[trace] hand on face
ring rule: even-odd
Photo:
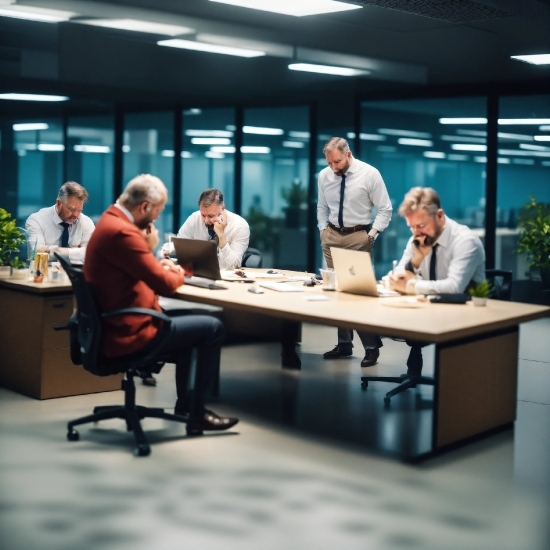
[[[227,221],[227,217],[225,212],[222,212],[218,218],[214,221],[213,228],[216,233],[219,237],[223,235],[228,222]]]
[[[154,226],[153,222],[150,222],[147,227],[141,230],[142,234],[143,234],[146,241],[148,247],[151,252],[157,247],[160,241],[158,234],[158,229]]]

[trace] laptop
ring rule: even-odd
[[[214,285],[214,281],[222,279],[217,254],[217,247],[215,241],[206,241],[173,237],[172,240],[179,266],[183,266],[191,264],[193,269],[193,277],[185,277],[185,283],[210,288],[226,288],[222,286]]]
[[[336,274],[337,286],[339,291],[375,297],[384,296],[399,296],[400,294],[390,290],[382,289],[378,287],[372,262],[370,252],[351,250],[331,247],[331,253]]]

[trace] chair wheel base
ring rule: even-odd
[[[138,457],[148,456],[151,452],[150,446],[145,444],[140,444],[134,449],[133,454]]]
[[[67,433],[67,439],[70,441],[78,441],[80,436],[78,431],[74,429],[69,429]]]
[[[384,404],[389,405],[391,401],[392,400],[388,397],[384,397]]]
[[[365,390],[368,388],[368,381],[362,381],[361,383],[361,387],[364,391]]]

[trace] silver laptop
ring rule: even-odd
[[[389,291],[379,293],[370,253],[369,252],[343,249],[330,247],[331,253],[336,274],[337,284],[338,290],[350,293],[376,297],[380,296],[397,295],[399,294]]]
[[[193,269],[193,276],[214,280],[221,280],[221,276],[217,254],[217,247],[215,241],[206,241],[173,237],[172,240],[179,265],[183,267],[187,264],[191,264]]]

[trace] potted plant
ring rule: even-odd
[[[300,228],[300,215],[302,210],[303,210],[307,200],[307,188],[302,187],[301,180],[296,177],[291,184],[290,187],[282,189],[282,197],[287,201],[288,205],[285,209],[286,219],[286,227],[291,228]]]
[[[468,290],[468,293],[472,296],[472,300],[475,306],[485,306],[488,298],[494,290],[493,286],[490,284],[488,280],[485,279]]]
[[[11,272],[10,259],[13,252],[18,252],[19,248],[25,241],[23,230],[16,226],[16,220],[11,218],[11,214],[4,209],[0,207],[0,278],[6,278],[11,276]]]
[[[11,260],[10,264],[12,268],[12,277],[15,279],[27,279],[29,271],[27,267],[25,262],[18,257],[20,256],[16,256]]]
[[[539,274],[542,285],[542,292],[547,294],[542,302],[549,302],[550,286],[550,206],[544,203],[540,203],[532,196],[530,196],[530,202],[525,205],[519,217],[519,226],[521,233],[518,243],[517,253],[523,253],[526,255],[531,271]]]

